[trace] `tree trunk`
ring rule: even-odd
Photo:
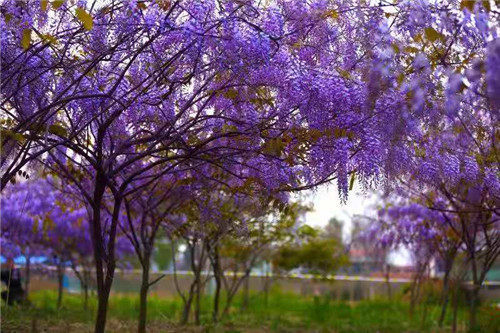
[[[190,291],[186,302],[184,305],[183,313],[182,314],[181,323],[182,325],[186,325],[188,323],[189,317],[189,313],[191,312],[191,308],[193,297],[194,284],[193,284],[190,289]]]
[[[478,295],[480,288],[481,284],[481,280],[478,276],[478,271],[476,257],[474,251],[470,255],[471,259],[472,277],[472,283],[473,281],[472,289],[470,293],[469,321],[469,329],[472,333],[476,328],[476,319],[477,307]]]
[[[441,304],[442,304],[440,316],[438,321],[438,325],[440,328],[444,325],[443,324],[446,314],[447,307],[449,298],[449,277],[451,269],[450,265],[447,264],[446,267],[445,273],[443,279],[443,284],[442,295]]]
[[[149,287],[149,272],[150,268],[149,255],[145,253],[144,258],[144,262],[142,266],[142,277],[140,293],[140,309],[139,314],[138,333],[146,333],[147,309],[147,299]]]
[[[57,308],[60,309],[62,305],[63,289],[64,268],[62,262],[59,262],[57,266],[58,289]]]
[[[470,304],[469,329],[471,332],[475,332],[477,328],[477,306],[479,295],[480,285],[474,283],[470,295]]]
[[[212,319],[214,323],[218,321],[219,314],[220,296],[221,286],[222,288],[221,273],[220,260],[218,251],[217,246],[214,246],[212,254],[212,263],[215,282],[215,292],[214,297],[213,308]]]
[[[24,297],[27,302],[29,295],[30,277],[30,259],[31,257],[29,253],[26,256],[25,278],[25,290]]]
[[[85,310],[89,309],[88,308],[88,286],[86,282],[82,281],[81,282],[81,287],[84,299],[84,301],[83,305]]]
[[[94,257],[96,268],[96,273],[98,300],[98,304],[95,327],[95,333],[104,333],[105,329],[108,303],[111,289],[114,277],[115,268],[116,264],[115,259],[115,248],[116,234],[121,203],[123,198],[114,196],[114,204],[112,217],[110,227],[106,232],[108,238],[106,242],[103,231],[100,224],[101,220],[100,211],[105,190],[106,178],[101,172],[97,172],[95,184],[93,207],[93,217],[91,225],[92,238],[94,249]],[[107,249],[103,248],[107,243]],[[104,277],[104,266],[106,274]]]
[[[242,310],[244,310],[248,309],[249,305],[249,286],[250,276],[247,276],[245,279],[244,284],[243,297]]]
[[[196,297],[195,302],[194,317],[195,323],[196,325],[200,325],[200,316],[201,296],[202,291],[201,272],[201,265],[200,267],[200,271],[198,272],[198,276],[196,288]]]
[[[99,291],[98,292],[98,303],[97,314],[95,324],[95,330],[94,328],[95,333],[104,333],[105,331],[106,319],[107,313],[107,309],[109,297],[110,289],[105,287]]]
[[[107,313],[108,302],[114,276],[115,264],[114,260],[110,260],[106,266],[106,278],[104,282],[99,289],[99,282],[98,285],[98,304],[96,320],[95,327],[95,333],[105,333],[105,329]]]
[[[266,269],[265,280],[264,284],[265,302],[266,309],[268,307],[269,291],[269,273],[267,267]]]
[[[98,302],[95,325],[95,333],[104,333],[105,331],[106,320],[108,300],[110,289],[105,284],[103,259],[104,255],[104,241],[101,226],[101,208],[103,197],[105,190],[105,179],[102,172],[98,171],[96,175],[95,185],[93,197],[92,210],[93,215],[90,225],[91,237],[93,248],[94,260],[96,271],[96,281]]]
[[[413,279],[412,284],[410,295],[410,318],[413,318],[414,312],[415,314],[415,309],[419,299],[420,295],[420,290],[422,282],[423,275],[425,271],[426,267],[426,264],[422,265],[423,264],[417,264],[417,269],[415,275]]]
[[[453,309],[452,328],[452,332],[455,333],[457,332],[457,328],[458,310],[458,295],[459,291],[458,290],[459,286],[457,285],[453,294]]]
[[[387,291],[389,301],[390,300],[392,299],[392,294],[390,280],[390,264],[386,264],[386,272],[385,276]]]

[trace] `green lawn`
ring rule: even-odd
[[[241,311],[241,299],[237,299],[229,316],[216,326],[210,324],[210,298],[203,298],[203,327],[180,327],[176,324],[181,313],[181,303],[179,299],[161,299],[150,296],[148,312],[149,331],[154,332],[330,332],[450,332],[451,316],[446,319],[446,328],[439,330],[436,324],[440,309],[436,304],[420,305],[411,319],[408,304],[403,301],[374,300],[352,303],[330,300],[318,297],[305,297],[276,290],[269,295],[267,306],[263,294],[255,294],[251,296],[249,309]],[[2,307],[2,332],[89,332],[92,328],[92,321],[97,302],[91,298],[88,310],[84,310],[80,295],[64,295],[62,310],[55,309],[56,293],[49,291],[32,293],[31,298],[31,306]],[[131,296],[115,296],[110,299],[108,327],[110,332],[132,332],[136,330],[135,318],[138,311],[138,298]],[[495,332],[500,325],[500,311],[490,305],[483,305],[480,310],[479,317],[482,332]],[[459,312],[459,328],[464,331],[467,318],[466,308],[460,307]]]

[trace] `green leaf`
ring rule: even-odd
[[[491,6],[489,0],[486,0],[482,1],[483,6],[487,12],[490,12],[491,10]]]
[[[47,34],[41,34],[40,37],[45,41],[49,42],[51,44],[57,44],[57,40],[53,35]]]
[[[462,0],[460,4],[460,8],[462,11],[465,7],[466,8],[471,12],[473,11],[475,2],[477,2],[474,0]]]
[[[0,129],[0,150],[3,149],[4,145],[5,145],[7,140],[5,139],[11,139],[18,142],[19,144],[23,144],[24,143],[26,139],[24,135],[20,133],[16,133],[10,130],[6,129]]]
[[[350,79],[351,77],[350,73],[348,71],[341,69],[343,68],[337,67],[336,70],[339,74],[342,77],[346,79]]]
[[[239,94],[237,90],[235,89],[229,89],[225,92],[224,92],[223,96],[226,98],[234,100],[238,97]]]
[[[56,0],[52,1],[52,6],[54,9],[58,9],[59,8],[64,4],[64,0]]]
[[[77,18],[81,21],[83,25],[86,30],[91,30],[93,26],[93,20],[90,14],[83,9],[83,8],[80,7],[76,9],[76,14]]]
[[[399,44],[393,43],[391,45],[393,49],[396,54],[400,53],[400,49],[398,45]]]
[[[331,18],[335,20],[338,19],[339,15],[338,11],[337,11],[333,9],[329,9],[331,10],[327,10],[322,16],[324,18]]]
[[[31,34],[32,30],[30,29],[24,29],[22,35],[21,46],[26,50],[28,49],[31,43]]]
[[[432,42],[436,41],[438,39],[443,39],[444,37],[443,35],[438,32],[433,28],[431,27],[427,27],[429,28],[425,28],[424,32],[427,39]]]
[[[349,186],[349,191],[352,191],[355,180],[355,175],[356,175],[354,171],[351,175]]]
[[[410,53],[415,53],[419,52],[419,49],[415,47],[411,46],[406,46],[408,47],[405,47],[404,51]]]
[[[48,0],[41,0],[40,5],[41,5],[41,9],[44,11],[46,11],[48,6]]]
[[[62,126],[58,124],[53,124],[48,127],[49,134],[50,133],[57,135],[61,137],[67,137],[67,130]]]
[[[169,10],[170,6],[170,0],[157,0],[156,2],[158,5],[158,7],[165,11]]]

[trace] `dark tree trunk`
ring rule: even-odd
[[[459,286],[457,285],[453,294],[453,309],[452,328],[452,332],[455,333],[457,332],[457,328],[458,310],[458,296],[459,292],[458,290]]]
[[[62,262],[59,262],[57,266],[58,289],[57,308],[60,309],[62,305],[63,289],[64,268]]]
[[[250,276],[247,276],[245,279],[244,283],[243,298],[242,309],[244,310],[248,309],[249,303],[249,289]]]
[[[195,303],[194,316],[194,320],[196,325],[200,325],[200,315],[201,297],[202,291],[203,291],[201,279],[201,265],[199,270],[198,275],[196,287],[196,296]]]
[[[265,302],[266,309],[268,307],[269,293],[269,272],[267,268],[266,267],[266,271],[264,284]]]
[[[441,311],[440,316],[438,322],[438,326],[442,328],[446,313],[449,297],[449,278],[451,269],[451,265],[447,264],[445,269],[445,273],[443,279],[443,285],[441,303]]]
[[[109,298],[110,288],[102,288],[98,293],[98,304],[96,320],[95,325],[95,332],[98,333],[104,333],[105,331],[106,320],[108,303]]]
[[[412,318],[415,312],[415,309],[417,304],[420,297],[420,290],[422,282],[424,272],[425,272],[427,266],[426,262],[425,264],[417,264],[417,270],[413,279],[410,291],[410,318]]]
[[[218,249],[216,245],[213,250],[212,257],[212,263],[215,282],[215,290],[213,308],[212,318],[213,322],[218,322],[219,313],[220,297],[220,293],[222,285],[220,261]]]
[[[147,309],[147,299],[149,287],[149,282],[150,260],[150,255],[146,254],[144,256],[144,262],[142,266],[142,277],[140,293],[140,309],[139,314],[138,333],[146,333]]]
[[[226,302],[222,316],[226,316],[229,312],[232,303],[236,295],[242,284],[246,285],[245,286],[246,291],[248,294],[248,280],[249,278],[252,265],[250,265],[250,267],[245,269],[245,272],[243,276],[239,279],[235,281],[233,281],[232,286],[229,287],[227,291]],[[236,276],[237,271],[235,268],[234,273]],[[248,297],[248,295],[245,296]]]
[[[470,296],[469,319],[469,330],[472,332],[476,330],[476,326],[477,324],[476,320],[477,308],[478,296],[481,284],[481,281],[478,275],[478,264],[476,258],[475,253],[471,253],[472,283],[473,281],[472,289],[470,292]]]
[[[477,329],[477,310],[479,298],[479,294],[480,286],[474,282],[472,289],[470,293],[470,301],[469,326],[469,330],[474,333]]]
[[[215,290],[213,308],[212,318],[213,322],[217,322],[218,320],[219,313],[220,297],[221,285],[222,287],[221,278],[218,272],[214,277],[215,279]]]
[[[29,296],[30,277],[30,259],[31,257],[29,253],[26,256],[25,278],[25,291],[24,296],[25,300],[28,300]]]
[[[109,291],[105,284],[103,256],[105,255],[104,250],[104,245],[101,227],[101,206],[105,189],[105,178],[99,170],[96,176],[92,207],[93,213],[92,219],[90,225],[91,233],[91,237],[94,253],[94,259],[96,270],[96,281],[98,302],[94,333],[104,333],[105,331],[106,320]]]
[[[93,212],[93,217],[91,225],[92,238],[94,249],[94,257],[96,268],[96,273],[98,300],[98,305],[95,326],[95,333],[104,333],[105,329],[109,297],[114,277],[115,267],[116,264],[114,255],[115,249],[116,234],[120,209],[122,198],[118,196],[114,196],[114,204],[112,217],[110,227],[106,232],[108,240],[105,242],[103,232],[100,224],[101,220],[100,210],[105,189],[105,176],[99,171],[96,177],[96,185],[94,193]],[[104,277],[104,262],[106,275]],[[107,243],[107,248],[103,247]],[[105,256],[106,260],[102,260]]]
[[[200,267],[201,263],[196,264],[196,242],[192,243],[194,244],[189,244],[188,248],[190,252],[190,261],[191,269],[194,275],[194,279],[191,284],[189,290],[188,294],[187,299],[184,299],[184,306],[182,315],[181,320],[181,324],[184,325],[189,321],[189,315],[191,311],[193,300],[196,296],[197,291],[198,287],[198,282],[200,279],[200,275],[201,269]],[[196,312],[195,317],[196,324],[199,324],[199,313],[198,315],[198,319],[196,322]]]
[[[81,283],[81,287],[84,300],[83,306],[86,311],[88,308],[88,286],[86,282],[82,281]]]
[[[392,293],[390,281],[390,264],[386,264],[386,272],[385,276],[387,291],[389,301],[390,300],[392,299]]]
[[[192,302],[193,298],[193,291],[195,286],[194,283],[193,284],[190,289],[188,297],[184,305],[183,311],[181,319],[181,323],[182,325],[186,325],[187,324],[189,319],[189,315],[191,311]]]

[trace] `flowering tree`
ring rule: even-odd
[[[178,181],[183,178],[181,174],[176,177],[169,175],[159,178],[156,182],[152,183],[136,192],[129,198],[125,199],[125,209],[126,219],[124,218],[120,225],[124,234],[129,240],[141,265],[142,273],[142,278],[140,292],[140,304],[138,332],[146,332],[147,306],[147,296],[149,288],[165,276],[163,275],[151,282],[149,277],[151,260],[158,233],[164,228],[168,229],[170,234],[182,226],[182,221],[176,213],[179,209],[189,198],[191,194],[189,185],[180,185]]]
[[[58,190],[57,180],[53,178],[42,178],[35,181],[28,181],[19,183],[8,188],[2,197],[2,254],[11,258],[22,254],[26,259],[25,283],[27,292],[30,278],[29,264],[31,255],[44,256],[48,262],[56,265],[58,281],[58,308],[61,304],[62,298],[63,278],[66,268],[70,267],[80,281],[84,295],[84,303],[86,307],[90,280],[90,271],[92,264],[92,252],[88,229],[88,214],[82,203],[75,200],[65,193]],[[120,238],[118,241],[117,254],[120,258],[130,252],[130,248],[122,242],[126,239]]]
[[[432,260],[441,260],[444,264],[444,272],[442,296],[442,310],[438,324],[442,325],[446,311],[448,299],[450,274],[456,257],[463,244],[460,236],[454,233],[457,222],[452,214],[431,210],[424,206],[414,203],[407,203],[401,202],[388,204],[386,208],[379,211],[379,218],[370,231],[371,237],[381,241],[381,246],[386,247],[392,250],[401,246],[406,248],[412,253],[416,268],[416,272],[411,288],[411,312],[413,312],[419,294],[418,290],[425,277],[425,273],[430,271]]]
[[[26,261],[25,276],[25,296],[28,297],[29,293],[30,269],[31,257],[38,255],[43,254],[44,249],[41,245],[42,235],[40,231],[40,226],[35,218],[39,212],[45,212],[50,209],[52,203],[50,200],[51,196],[47,190],[47,184],[41,180],[40,182],[20,183],[13,186],[2,196],[1,201],[2,212],[1,241],[2,255],[11,259],[21,255],[25,257]]]
[[[93,248],[99,302],[95,332],[104,332],[108,299],[114,275],[116,240],[124,200],[161,176],[194,169],[210,179],[225,175],[218,181],[256,182],[268,192],[307,189],[336,178],[341,196],[346,198],[352,173],[367,187],[375,180],[391,179],[414,164],[415,146],[420,153],[426,137],[448,130],[463,116],[482,120],[490,130],[498,116],[498,52],[495,21],[497,11],[484,4],[425,2],[362,4],[353,0],[298,2],[277,1],[267,5],[257,1],[114,1],[102,4],[96,1],[40,2],[5,1],[2,5],[1,33],[2,59],[2,136],[2,190],[18,171],[33,161],[40,162],[76,187],[91,214],[89,230]],[[477,83],[469,86],[451,73],[479,69],[483,63],[485,73],[471,71]],[[105,202],[111,203],[109,226],[101,216]],[[160,175],[149,171],[161,167]],[[496,179],[495,170],[486,173]]]
[[[500,42],[498,36],[498,10],[489,2],[462,1],[458,5],[429,2],[406,4],[412,8],[407,13],[407,22],[401,31],[403,39],[396,37],[394,51],[401,54],[401,63],[410,65],[399,79],[400,84],[407,89],[412,108],[418,112],[423,112],[434,121],[421,128],[408,141],[415,149],[399,156],[400,161],[408,166],[406,171],[397,177],[398,181],[391,184],[396,194],[412,200],[414,205],[403,204],[408,210],[399,221],[405,230],[422,229],[423,233],[416,233],[427,237],[414,242],[422,249],[422,245],[446,247],[449,233],[464,246],[470,264],[473,283],[471,302],[470,327],[474,328],[477,293],[491,264],[498,256],[498,202],[499,198],[498,139],[499,104],[498,65]],[[426,220],[441,221],[444,229],[422,224]],[[439,242],[425,240],[436,236]],[[439,237],[439,230],[447,231]]]

